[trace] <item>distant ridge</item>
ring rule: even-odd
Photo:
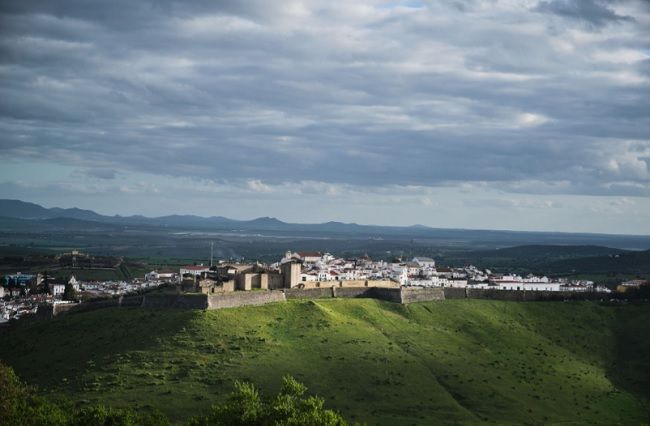
[[[37,204],[18,200],[0,199],[0,225],[5,231],[14,230],[15,226],[29,227],[42,230],[50,226],[64,226],[68,230],[74,231],[74,220],[81,221],[80,228],[87,228],[94,225],[119,225],[125,227],[155,227],[183,231],[201,231],[235,233],[249,232],[264,233],[269,235],[323,237],[327,238],[386,239],[416,240],[433,244],[443,241],[453,245],[460,243],[470,246],[480,242],[483,246],[502,247],[536,244],[541,245],[595,245],[613,247],[624,249],[650,249],[650,236],[619,235],[580,233],[512,231],[504,230],[485,230],[434,228],[418,224],[407,226],[389,226],[365,225],[332,221],[315,224],[289,223],[267,216],[249,220],[237,220],[219,216],[204,217],[193,215],[170,215],[155,217],[146,217],[141,215],[125,216],[105,216],[90,210],[75,208],[46,208]],[[31,221],[31,225],[14,221],[18,219],[25,221]],[[45,221],[54,219],[66,219],[66,221]]]
[[[34,203],[17,200],[2,199],[0,202],[0,212],[1,216],[24,219],[42,219],[51,218],[57,216],[54,212],[39,205]]]
[[[0,216],[4,217],[31,220],[38,219],[45,219],[64,218],[126,224],[142,224],[172,226],[210,226],[217,225],[240,226],[260,226],[266,229],[276,229],[290,227],[317,227],[323,230],[347,229],[362,227],[405,229],[409,227],[387,227],[368,225],[359,225],[355,223],[347,223],[331,221],[319,224],[291,224],[272,217],[265,216],[249,220],[242,220],[232,219],[221,216],[214,216],[206,217],[194,215],[170,215],[155,217],[148,217],[140,215],[126,216],[107,216],[99,214],[91,210],[85,210],[77,208],[46,208],[34,203],[8,199],[0,199]],[[417,228],[426,229],[428,228],[417,224]]]

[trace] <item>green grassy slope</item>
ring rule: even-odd
[[[47,322],[24,324],[0,335],[0,359],[14,367],[19,375],[51,396],[67,395],[76,401],[124,406],[155,406],[178,421],[197,414],[231,390],[233,379],[250,379],[267,392],[277,391],[283,374],[290,373],[350,419],[375,424],[494,423],[563,423],[640,424],[650,420],[650,346],[647,337],[650,326],[650,305],[604,306],[593,303],[523,303],[469,300],[454,300],[405,306],[359,299],[310,301],[213,311],[110,309],[70,315]]]

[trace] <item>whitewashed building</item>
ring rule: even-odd
[[[426,257],[416,257],[412,259],[413,262],[418,264],[421,268],[435,268],[435,262],[433,259]]]
[[[50,293],[55,297],[64,295],[65,290],[65,284],[59,283],[50,283],[49,286]]]
[[[79,291],[80,289],[80,285],[75,276],[73,274],[68,282],[73,287],[75,291]]]
[[[182,277],[187,274],[195,276],[199,276],[204,272],[209,272],[210,270],[209,266],[199,265],[189,265],[187,266],[181,267],[179,271],[180,276]]]

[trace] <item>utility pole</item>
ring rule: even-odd
[[[211,247],[210,264],[210,268],[212,268],[213,264],[213,242],[211,242]]]

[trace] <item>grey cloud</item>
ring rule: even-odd
[[[82,170],[82,174],[90,177],[107,180],[111,180],[116,178],[116,174],[115,170],[109,169],[95,168],[90,169]]]
[[[612,2],[594,0],[541,0],[533,10],[540,12],[555,14],[560,16],[585,22],[594,27],[599,28],[611,23],[626,22],[634,22],[634,17],[618,14],[607,5]]]
[[[189,176],[217,181],[238,180],[277,184],[299,180],[364,186],[460,184],[464,182],[487,182],[511,192],[524,191],[517,181],[570,182],[566,185],[526,185],[526,192],[598,193],[648,195],[650,176],[637,163],[650,155],[647,61],[624,63],[595,61],[594,56],[623,49],[641,51],[648,48],[648,30],[628,19],[629,29],[601,39],[575,33],[571,25],[548,31],[548,14],[529,14],[519,8],[498,10],[497,17],[477,1],[461,13],[444,5],[411,12],[381,9],[349,10],[343,19],[334,19],[344,12],[320,2],[228,2],[183,3],[179,2],[49,2],[0,2],[0,153],[10,157],[41,157],[89,170],[141,170],[162,175]],[[576,8],[592,24],[607,19],[599,7],[617,14],[600,2]],[[560,15],[561,3],[543,2],[538,7]],[[506,7],[497,1],[486,3],[495,7]]]

